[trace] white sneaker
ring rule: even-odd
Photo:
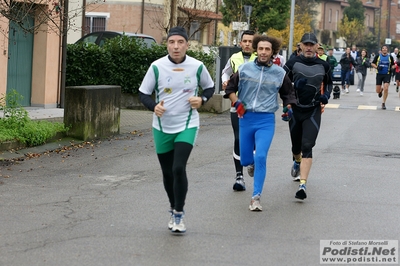
[[[360,96],[363,96],[363,92],[361,90],[360,92]]]
[[[262,211],[262,206],[260,204],[260,196],[256,196],[252,198],[249,208],[252,211]]]
[[[346,94],[348,94],[349,93],[349,89],[347,87],[345,90]]]
[[[174,210],[173,212],[174,216],[174,221],[173,226],[171,230],[174,233],[185,233],[186,231],[186,227],[183,220],[184,216],[184,213],[182,212],[178,212]]]
[[[355,90],[358,92],[360,92],[360,89]]]
[[[247,166],[247,170],[248,174],[250,177],[254,177],[254,164],[252,165]]]
[[[170,212],[170,219],[168,223],[168,229],[171,230],[172,230],[175,218],[174,217],[173,210],[168,211]]]

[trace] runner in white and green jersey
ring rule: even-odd
[[[152,63],[145,76],[139,89],[141,102],[150,110],[154,112],[152,125],[156,151],[162,169],[164,186],[169,199],[171,216],[167,227],[173,232],[184,233],[186,228],[183,222],[184,208],[188,185],[186,173],[186,165],[196,138],[199,126],[199,116],[197,109],[211,98],[214,93],[214,83],[208,71],[202,62],[186,55],[189,44],[186,31],[181,27],[175,27],[170,30],[167,39],[168,55],[159,59]],[[204,90],[200,97],[199,93],[200,87]],[[155,101],[151,96],[155,91]]]

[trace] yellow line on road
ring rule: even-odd
[[[329,104],[325,105],[325,108],[338,109],[340,105],[341,104]]]
[[[357,109],[362,110],[377,110],[377,106],[371,106],[363,105],[359,105]]]

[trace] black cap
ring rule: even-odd
[[[179,35],[185,38],[186,41],[188,41],[188,36],[185,29],[182,27],[179,26],[171,28],[168,34],[167,39],[171,36],[175,35]]]
[[[317,38],[314,33],[306,33],[302,36],[301,43],[308,43],[317,44],[318,42]]]

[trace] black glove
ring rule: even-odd
[[[383,66],[378,66],[378,71],[381,71],[383,68]]]
[[[327,104],[328,102],[328,97],[324,94],[320,96],[320,102],[323,104]]]

